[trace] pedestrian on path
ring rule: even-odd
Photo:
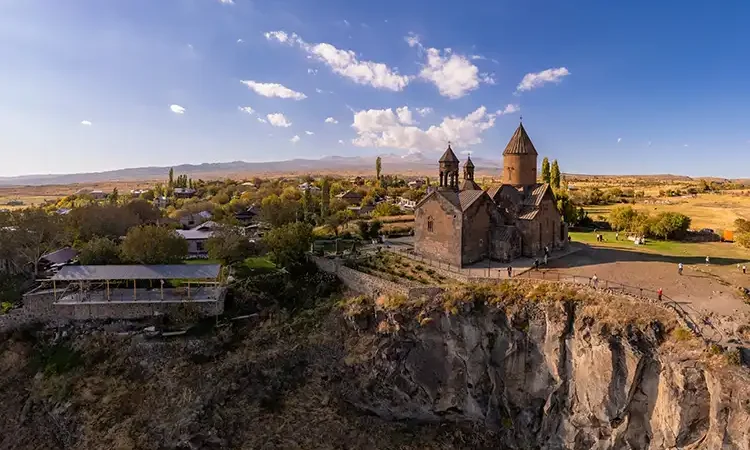
[[[683,273],[683,264],[680,262],[678,265],[678,271],[679,275],[682,275]]]
[[[539,260],[537,257],[534,261],[534,266],[536,271],[537,270],[538,272],[539,268]]]
[[[662,299],[663,292],[662,288],[659,288],[658,291],[658,300],[661,301]]]
[[[615,237],[617,242],[618,240],[619,242],[619,232],[616,232]]]
[[[598,287],[598,278],[596,274],[594,274],[591,280],[594,288],[595,289],[599,288]]]
[[[511,278],[512,276],[512,266],[509,265],[507,268],[508,278]]]
[[[705,259],[707,267],[710,263],[710,259],[709,256],[706,256],[706,259]]]
[[[544,254],[546,258],[549,254],[549,249],[546,245],[544,248]]]
[[[744,274],[748,273],[746,271],[746,265],[744,265],[743,264],[742,269],[743,274]]]
[[[548,263],[548,256],[546,253],[544,256],[544,265],[546,266]]]

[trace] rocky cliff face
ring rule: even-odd
[[[673,344],[657,321],[643,327],[627,326],[618,331],[597,325],[596,319],[570,301],[529,306],[512,317],[493,307],[457,315],[435,313],[420,326],[397,326],[398,332],[376,335],[366,331],[349,345],[349,353],[356,353],[358,348],[370,349],[351,359],[348,395],[350,403],[384,418],[427,422],[464,421],[479,423],[499,434],[498,442],[515,449],[750,449],[750,382],[744,369],[713,365],[711,358],[697,359],[701,351],[691,351],[689,345]]]

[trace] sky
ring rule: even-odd
[[[101,171],[120,168],[234,161],[270,161],[328,156],[422,155],[427,161],[437,160],[449,141],[462,160],[468,154],[497,161],[521,118],[540,155],[559,160],[563,172],[601,174],[669,173],[694,176],[750,177],[750,2],[729,0],[720,4],[705,1],[513,0],[407,0],[352,1],[337,0],[0,0],[0,176]]]

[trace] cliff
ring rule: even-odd
[[[89,323],[68,328],[40,327],[20,329],[0,337],[0,448],[22,449],[57,448],[95,449],[314,448],[400,449],[504,448],[511,449],[750,449],[750,377],[746,369],[733,364],[718,348],[712,351],[683,329],[669,310],[633,300],[538,287],[502,285],[494,288],[467,287],[432,298],[326,299],[290,314],[274,310],[249,320],[204,324],[195,333],[175,338],[160,337],[137,323]]]

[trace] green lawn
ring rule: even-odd
[[[185,264],[197,265],[204,264],[221,264],[221,261],[212,259],[189,259],[184,261]]]
[[[598,231],[604,236],[605,242],[596,242],[596,232],[569,232],[571,239],[575,242],[583,242],[595,246],[618,248],[642,252],[672,256],[680,256],[701,257],[750,259],[750,252],[731,243],[713,242],[698,243],[674,241],[667,241],[648,239],[646,245],[636,245],[631,241],[627,240],[626,233],[620,233],[620,241],[615,240],[615,232],[605,231]]]
[[[248,258],[244,261],[242,265],[248,269],[261,270],[272,270],[276,268],[275,264],[268,259],[269,258],[262,256],[264,257],[252,257]]]

